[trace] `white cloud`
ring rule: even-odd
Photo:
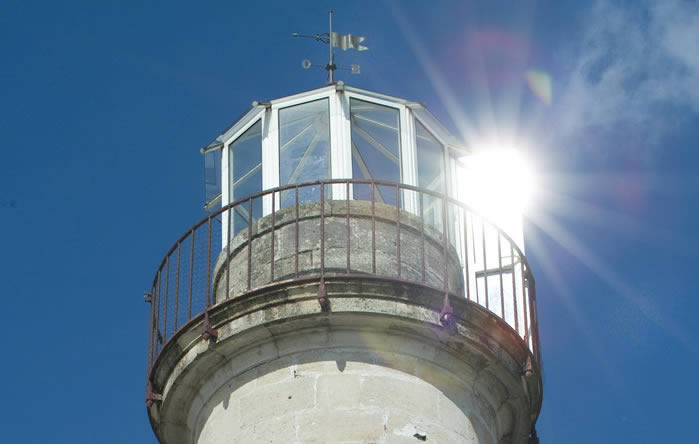
[[[563,84],[558,104],[563,111],[564,132],[570,135],[579,130],[593,126],[612,127],[621,123],[643,126],[648,133],[656,135],[667,129],[660,121],[667,110],[688,110],[699,114],[699,4],[680,0],[666,0],[654,2],[627,2],[626,6],[610,0],[599,0],[585,17],[582,35],[577,49],[569,60],[570,73],[567,84]]]

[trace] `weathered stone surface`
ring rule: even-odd
[[[459,260],[453,247],[444,244],[442,234],[429,226],[423,226],[419,218],[411,214],[380,203],[374,205],[375,214],[372,221],[370,202],[350,201],[349,212],[345,201],[326,201],[324,205],[323,234],[324,263],[321,264],[321,217],[320,204],[316,202],[300,205],[297,225],[295,207],[283,209],[258,221],[253,227],[251,241],[248,245],[248,230],[242,230],[221,253],[214,268],[215,302],[221,302],[227,298],[236,297],[248,291],[248,255],[250,259],[250,289],[260,288],[274,281],[281,281],[296,276],[298,259],[298,275],[319,274],[322,265],[326,274],[348,273],[347,248],[350,252],[349,273],[363,273],[394,278],[399,277],[398,268],[400,258],[400,277],[418,282],[423,282],[436,288],[444,288],[446,278],[450,292],[460,294],[463,290],[463,279]],[[274,263],[274,279],[272,279],[272,259]],[[400,256],[397,247],[400,234]],[[227,275],[225,260],[229,257]]]

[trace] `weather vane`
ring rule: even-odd
[[[334,70],[339,69],[350,70],[352,74],[360,74],[360,66],[352,64],[350,68],[336,66],[334,62],[334,52],[333,48],[340,48],[344,50],[352,48],[361,51],[368,50],[366,46],[359,44],[364,41],[366,37],[360,36],[355,36],[350,34],[344,35],[332,31],[332,19],[333,11],[329,10],[329,32],[320,34],[310,35],[296,33],[292,33],[292,37],[300,37],[311,38],[315,40],[329,45],[329,62],[326,66],[312,64],[307,58],[302,61],[302,68],[307,69],[313,66],[325,68],[328,72],[328,84],[334,84]]]

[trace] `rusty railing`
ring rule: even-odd
[[[321,181],[283,186],[252,195],[215,211],[199,221],[179,238],[166,254],[157,270],[149,297],[151,309],[150,316],[148,356],[149,379],[153,364],[168,340],[191,321],[207,317],[210,308],[247,291],[288,280],[316,278],[322,282],[328,276],[362,277],[371,276],[421,284],[444,292],[452,297],[462,297],[481,305],[507,323],[529,347],[536,362],[541,365],[534,279],[525,257],[518,246],[507,234],[462,203],[439,193],[407,185],[387,182],[345,179]],[[305,258],[300,247],[308,233],[302,234],[304,213],[311,206],[318,217],[319,229],[313,242],[320,244],[319,265],[305,266],[299,262]],[[264,263],[270,266],[263,279],[257,275],[259,256],[253,257],[253,238],[263,225],[271,234]],[[327,256],[325,243],[328,212],[332,214],[335,231],[342,226],[346,251]],[[362,227],[371,253],[358,257],[352,253],[351,236],[358,234],[352,220],[361,216],[366,223]],[[387,244],[377,245],[377,223],[381,224],[381,239],[385,238],[388,222],[395,242],[395,251],[384,252]],[[441,278],[430,267],[434,245],[439,245],[442,257]],[[291,244],[283,246],[279,231],[275,237],[275,230],[282,222],[291,235]],[[421,242],[416,251],[404,252],[408,236],[416,234]],[[455,256],[461,273],[455,285],[448,262]],[[291,252],[284,265],[275,256],[275,249],[285,248]],[[377,252],[392,257],[389,265],[377,260]],[[232,261],[237,249],[239,265],[233,268]],[[215,293],[215,287],[226,289],[221,296]],[[409,255],[413,265],[406,269]],[[361,201],[362,208],[354,208]]]

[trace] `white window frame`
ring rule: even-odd
[[[222,190],[221,203],[223,208],[231,203],[230,189],[232,185],[230,175],[230,153],[231,145],[250,128],[262,118],[264,127],[264,116],[265,110],[263,109],[256,114],[237,131],[223,142],[221,165],[222,185]],[[222,228],[222,245],[225,247],[227,241],[229,218],[228,219],[229,211],[225,211],[221,214]],[[264,155],[262,159],[263,181],[264,179]],[[264,137],[261,138],[264,142]]]

